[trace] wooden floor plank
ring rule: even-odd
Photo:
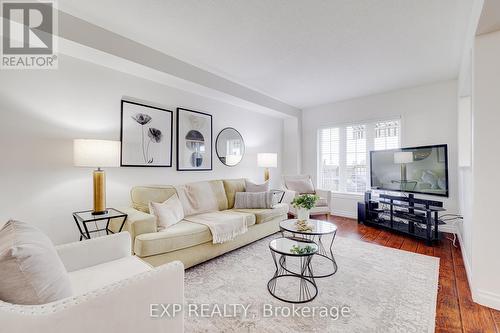
[[[442,241],[434,250],[434,255],[440,258],[439,288],[438,293],[436,317],[436,332],[462,332],[462,325],[456,285],[455,275],[451,250],[451,243],[448,241]]]
[[[500,311],[494,310],[495,309],[490,309],[492,315],[493,321],[494,321],[497,332],[498,333],[500,333]]]
[[[367,242],[374,243],[376,238],[378,237],[381,231],[381,230],[373,228],[370,228],[373,230],[368,230],[362,238],[362,240]]]
[[[434,256],[440,258],[439,284],[436,315],[436,333],[486,333],[493,332],[500,333],[500,312],[480,305],[473,302],[471,296],[460,248],[454,248],[450,240],[445,237],[435,246],[429,246],[424,243],[402,235],[358,224],[356,220],[335,216],[331,216],[329,220],[336,224],[338,228],[338,235],[378,244],[411,252]]]
[[[394,248],[396,249],[400,249],[405,239],[405,238],[399,235],[395,234],[391,234],[391,236],[389,240],[386,245],[388,247]]]
[[[418,241],[418,245],[416,251],[416,253],[422,254],[430,256],[434,256],[434,247],[432,246],[428,246],[425,242],[419,241]]]
[[[400,249],[403,250],[410,252],[416,252],[418,246],[418,242],[415,240],[411,238],[407,237],[405,237],[404,241]]]
[[[381,231],[378,236],[377,236],[373,242],[377,244],[385,246],[388,242],[390,238],[391,234],[390,233],[385,231]]]

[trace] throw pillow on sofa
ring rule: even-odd
[[[234,209],[268,209],[273,208],[273,200],[274,194],[271,192],[237,192],[235,196],[235,200]]]
[[[0,230],[0,299],[8,303],[30,305],[43,304],[55,301],[71,296],[72,292],[69,276],[50,239],[37,228],[27,223],[10,220]]]
[[[257,184],[245,179],[245,191],[248,192],[268,192],[269,190],[270,184],[269,186],[269,181],[264,182],[266,183],[261,184]]]
[[[165,229],[181,221],[184,217],[184,212],[183,207],[177,195],[173,195],[163,203],[150,202],[149,205],[150,213],[156,217],[157,221],[157,225],[159,230]]]

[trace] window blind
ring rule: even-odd
[[[348,192],[361,193],[367,190],[369,186],[369,151],[399,148],[401,131],[400,120],[386,120],[374,122],[364,122],[357,124],[320,129],[319,132],[319,141],[318,158],[319,162],[318,171],[318,186],[323,189],[342,192]]]

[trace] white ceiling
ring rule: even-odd
[[[330,102],[448,79],[457,78],[472,0],[251,0],[172,0],[166,1],[82,0],[65,0],[59,2],[59,9],[204,69],[266,94],[294,106],[305,108]]]

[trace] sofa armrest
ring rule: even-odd
[[[324,198],[327,200],[330,211],[332,210],[332,191],[328,190],[316,189],[316,194],[323,198]]]
[[[119,208],[119,210],[128,215],[124,225],[122,231],[129,231],[131,238],[131,244],[133,248],[135,237],[141,234],[157,232],[157,227],[156,218],[154,215],[143,212],[130,207],[126,207],[124,208]],[[110,221],[109,229],[114,232],[118,232],[122,223],[123,219],[119,218],[115,218]]]
[[[92,266],[126,257],[131,255],[131,242],[129,232],[120,233],[96,238],[88,240],[60,245],[56,247],[57,252],[67,271],[70,272]]]
[[[183,332],[183,311],[178,312],[174,317],[151,318],[150,314],[160,315],[162,311],[160,304],[178,304],[182,307],[184,303],[184,267],[181,262],[175,261],[156,268],[152,270],[95,290],[85,294],[42,305],[14,305],[0,301],[0,321],[2,325],[2,331],[21,333],[63,333],[114,332],[127,333],[146,332],[150,333]],[[154,312],[154,304],[158,304],[158,309]]]

